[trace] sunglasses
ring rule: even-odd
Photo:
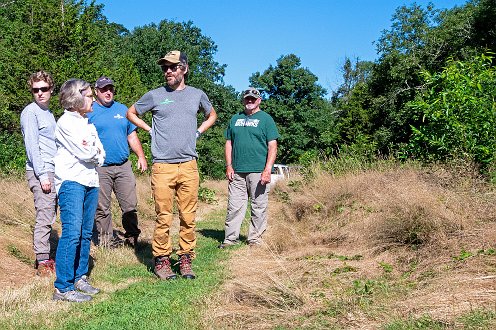
[[[113,94],[115,90],[114,87],[115,86],[109,85],[106,86],[101,88],[97,88],[95,89],[101,93],[104,93],[108,91],[111,91]]]
[[[167,72],[169,69],[173,72],[177,71],[177,69],[182,69],[183,67],[183,65],[179,64],[174,64],[172,65],[162,65],[161,68],[163,72]]]
[[[243,92],[243,96],[251,94],[254,95],[260,96],[260,92],[258,90],[254,89],[249,89],[251,90],[247,90]]]
[[[31,90],[33,94],[37,94],[40,91],[44,93],[50,90],[50,87],[46,86],[45,87],[35,88],[31,88]]]

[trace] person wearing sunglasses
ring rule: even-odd
[[[103,164],[105,157],[105,151],[93,124],[88,123],[87,114],[92,111],[93,95],[90,84],[80,79],[70,79],[61,86],[59,102],[64,109],[64,113],[57,122],[55,133],[57,151],[54,158],[55,170],[55,183],[60,211],[60,219],[62,226],[62,232],[58,244],[56,258],[56,273],[54,300],[62,300],[72,302],[82,302],[91,300],[93,295],[100,291],[90,284],[87,275],[89,268],[89,258],[94,219],[98,201],[99,179],[96,167]]]
[[[180,224],[178,257],[179,255],[180,273],[183,278],[192,279],[196,278],[191,266],[195,253],[196,240],[195,227],[195,217],[198,200],[199,176],[197,165],[196,140],[216,122],[217,115],[208,97],[202,90],[186,85],[185,80],[189,71],[186,53],[177,50],[169,52],[156,63],[161,66],[167,84],[147,93],[128,109],[127,116],[132,123],[150,133],[153,161],[151,182],[157,216],[152,245],[152,252],[155,259],[154,273],[161,279],[167,280],[176,278],[176,274],[172,271],[170,257],[173,249],[171,241],[170,230],[173,218],[173,202],[175,194],[179,213]],[[137,116],[149,111],[152,113],[152,127]],[[203,112],[205,119],[197,129],[197,115],[199,111]]]
[[[55,270],[54,260],[50,258],[51,250],[50,238],[52,231],[52,226],[56,218],[56,195],[54,181],[54,165],[53,158],[56,152],[55,137],[56,122],[53,114],[49,108],[50,101],[54,86],[53,76],[43,70],[34,73],[29,77],[28,84],[34,101],[23,109],[20,119],[26,154],[26,177],[29,187],[33,194],[36,214],[33,236],[33,245],[35,256],[36,275],[45,276],[53,274]]]
[[[225,248],[239,243],[240,230],[245,214],[249,197],[251,201],[251,218],[247,240],[250,246],[259,246],[262,242],[262,236],[267,226],[267,218],[268,196],[271,178],[271,171],[275,161],[277,152],[277,141],[279,134],[273,118],[268,114],[260,109],[261,100],[261,94],[256,88],[250,87],[242,93],[244,111],[234,115],[231,119],[225,134],[226,140],[225,146],[226,176],[228,180],[228,197],[227,214],[225,224],[225,238],[219,248]]]
[[[128,107],[114,100],[115,90],[114,81],[108,77],[102,76],[95,83],[96,98],[93,104],[93,112],[87,114],[90,123],[94,124],[106,152],[106,158],[103,166],[96,169],[99,175],[100,187],[98,205],[95,218],[94,239],[96,245],[111,248],[119,246],[123,244],[132,247],[136,247],[141,230],[138,228],[136,181],[129,158],[130,153],[129,146],[138,156],[137,168],[143,172],[147,169],[147,162],[139,139],[136,132],[137,127],[126,118],[126,114]],[[112,223],[111,200],[112,190],[114,192],[122,212],[122,225],[124,229],[124,241],[115,236]]]

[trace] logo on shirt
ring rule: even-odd
[[[122,119],[126,118],[124,117],[119,114],[118,114],[114,116],[114,118],[118,119]]]
[[[160,104],[169,104],[175,102],[172,100],[170,100],[166,98],[164,101],[160,102]]]
[[[258,127],[260,120],[256,119],[246,118],[244,119],[237,119],[235,126],[252,127]]]

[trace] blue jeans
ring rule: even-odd
[[[60,292],[65,292],[74,290],[74,283],[79,280],[82,276],[87,274],[88,269],[91,239],[95,213],[98,201],[98,187],[88,187],[73,181],[64,181],[61,186],[58,193],[60,214],[62,226],[62,233],[58,245],[56,255],[56,279],[54,285]]]

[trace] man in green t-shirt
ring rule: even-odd
[[[230,121],[226,133],[225,155],[226,163],[226,176],[229,181],[227,214],[225,226],[225,238],[219,248],[224,248],[239,242],[240,228],[247,208],[248,196],[251,200],[251,219],[248,236],[248,245],[253,246],[261,244],[261,237],[267,226],[267,213],[269,186],[271,178],[271,170],[276,158],[277,150],[277,141],[279,134],[274,121],[270,115],[260,109],[261,97],[260,92],[256,89],[251,87],[242,93],[244,107],[244,111],[233,116]]]

